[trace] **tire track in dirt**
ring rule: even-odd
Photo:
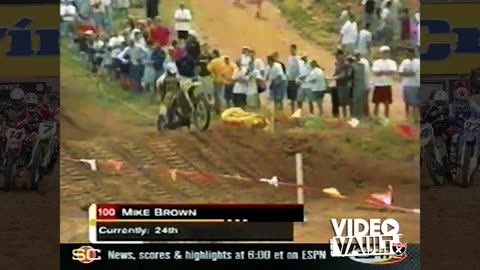
[[[211,170],[218,171],[217,174],[239,175],[243,177],[250,178],[251,180],[246,180],[218,179],[216,182],[217,185],[223,186],[224,189],[241,191],[236,194],[235,202],[241,201],[246,202],[251,202],[278,203],[291,201],[292,197],[287,194],[284,190],[279,190],[270,186],[256,182],[254,181],[266,176],[264,176],[261,168],[255,168],[251,164],[259,163],[261,158],[258,151],[254,154],[255,158],[249,158],[248,162],[243,162],[246,160],[241,157],[252,157],[252,155],[246,153],[242,148],[237,146],[228,139],[228,133],[217,130],[209,133],[194,133],[182,136],[182,140],[186,140],[189,145],[200,145],[205,149],[208,156],[209,165],[212,167]]]

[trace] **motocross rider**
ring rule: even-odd
[[[50,112],[41,104],[39,104],[38,97],[35,93],[29,93],[25,95],[25,110],[22,111],[15,125],[18,127],[25,127],[31,133],[38,132],[39,125],[43,121],[56,121],[58,118],[56,112]],[[58,138],[55,138],[55,150],[53,154],[50,162],[47,168],[47,175],[51,174],[54,168],[59,156],[59,147]],[[31,158],[31,150],[27,155],[28,162]]]
[[[434,132],[434,137],[443,137],[446,147],[451,150],[452,140],[453,134],[446,131],[451,127],[451,120],[450,116],[448,100],[448,96],[446,92],[441,90],[437,90],[437,91],[433,93],[431,105],[426,113],[422,116],[421,124],[428,123],[432,125]],[[451,162],[454,157],[451,156],[452,150],[449,154],[450,167],[453,171],[454,164]]]
[[[469,118],[471,113],[471,109],[469,103],[469,94],[467,89],[463,87],[455,89],[454,96],[454,100],[449,106],[449,116],[451,125],[459,128],[463,128],[464,120]]]
[[[179,94],[181,90],[180,82],[181,78],[178,71],[177,67],[175,63],[168,63],[166,66],[166,71],[157,81],[157,86],[160,90],[161,95],[162,99],[162,103],[167,107],[167,127],[170,129],[174,129],[179,126],[185,125],[188,123],[176,123],[174,120],[174,112],[171,107],[171,100]]]
[[[24,109],[24,100],[25,92],[20,88],[14,88],[10,93],[10,101],[0,105],[0,118],[1,134],[4,134],[10,125],[14,123],[18,119],[19,115]],[[1,146],[1,150],[2,159],[4,154],[3,147],[5,146],[6,140],[5,136],[1,136],[0,141]]]

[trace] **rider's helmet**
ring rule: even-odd
[[[11,91],[10,96],[11,103],[14,109],[19,109],[23,107],[24,103],[24,99],[25,95],[24,91],[20,88],[15,88],[15,89]]]
[[[38,105],[38,97],[36,94],[32,93],[29,93],[25,95],[25,104],[26,108],[29,112],[33,112],[37,111]]]
[[[448,96],[446,92],[441,90],[439,90],[435,92],[432,99],[433,103],[433,106],[437,108],[444,108],[448,106]]]
[[[172,75],[177,75],[178,71],[176,64],[172,62],[168,62],[170,63],[167,63],[166,67],[167,73],[167,75],[174,76]]]
[[[454,99],[456,104],[459,105],[468,105],[469,94],[468,89],[467,89],[464,87],[460,87],[456,89],[454,93]]]

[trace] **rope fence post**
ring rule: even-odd
[[[303,157],[301,153],[296,153],[295,156],[296,170],[296,174],[297,194],[297,203],[300,204],[304,205],[305,204],[304,193],[304,181],[303,176],[304,178],[303,171]],[[305,212],[304,217],[304,222],[308,221],[307,220]]]

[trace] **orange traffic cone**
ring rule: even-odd
[[[116,171],[123,171],[126,169],[127,165],[125,162],[110,160],[105,160],[101,161],[98,161],[98,163],[101,167],[102,166],[112,169]]]

